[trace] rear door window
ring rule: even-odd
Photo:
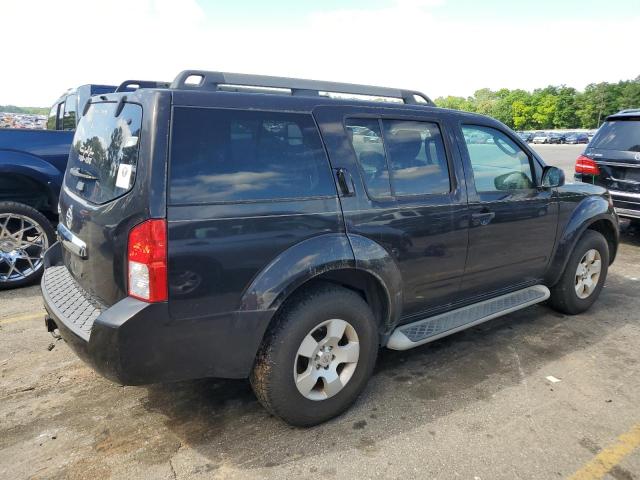
[[[59,106],[58,102],[51,107],[51,108],[48,116],[46,125],[46,129],[51,130],[56,130],[57,124],[57,119]]]
[[[395,120],[383,120],[384,137],[387,147],[391,172],[391,181],[395,196],[404,196],[448,193],[450,189],[450,179],[444,145],[439,127],[434,123],[426,122]]]
[[[76,112],[77,94],[67,96],[64,106],[64,114],[62,122],[62,130],[74,130],[76,126]]]
[[[311,198],[336,195],[335,185],[316,125],[309,114],[175,107],[173,117],[170,176],[170,201],[174,204],[209,203]]]
[[[345,125],[361,169],[368,194],[371,198],[393,196],[398,197],[441,194],[449,193],[451,189],[448,165],[443,141],[439,126],[431,122],[366,118],[348,118]]]
[[[345,126],[360,166],[363,179],[369,195],[374,198],[391,196],[389,176],[382,135],[379,120],[375,118],[350,118],[346,120]]]
[[[590,147],[598,149],[640,152],[640,120],[611,120],[604,123],[592,140]]]
[[[114,102],[91,103],[86,115],[81,118],[74,137],[64,183],[75,193],[93,203],[101,204],[112,200],[129,191],[134,184],[137,164],[142,116],[142,106],[126,102],[119,115],[115,115],[119,105]]]

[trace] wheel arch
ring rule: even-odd
[[[36,156],[24,152],[6,151],[0,151],[0,201],[12,201],[28,205],[40,211],[52,214],[56,213],[58,197],[63,174],[51,164]]]
[[[271,314],[270,323],[283,304],[295,294],[305,288],[312,288],[319,283],[331,283],[355,291],[369,304],[378,322],[382,342],[389,335],[399,318],[402,298],[400,274],[395,263],[386,250],[371,240],[363,237],[340,234],[327,234],[303,241],[282,253],[258,274],[243,294],[240,305],[240,311],[270,310]]]
[[[581,236],[588,230],[593,230],[603,234],[609,246],[610,256],[609,260],[610,264],[614,261],[617,252],[619,237],[618,225],[613,209],[603,197],[592,196],[586,198],[577,206],[557,241],[557,246],[545,279],[545,284],[549,286],[555,285],[562,275],[570,256]]]

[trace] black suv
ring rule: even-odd
[[[640,220],[640,109],[628,109],[607,117],[605,121],[587,147],[583,155],[578,157],[575,167],[575,178],[584,182],[597,184],[607,188],[612,196],[618,216],[630,218],[634,221]]]
[[[60,334],[86,360],[106,377],[127,385],[206,377],[249,378],[256,394],[266,409],[294,425],[315,425],[344,411],[363,389],[373,370],[379,346],[402,350],[418,346],[504,314],[547,300],[562,313],[575,314],[588,309],[599,295],[618,246],[618,221],[606,189],[588,184],[565,185],[561,170],[548,166],[513,132],[498,121],[479,115],[442,109],[418,92],[367,86],[215,72],[185,71],[167,88],[143,89],[93,97],[76,131],[60,201],[59,242],[47,251],[42,286],[49,330]]]

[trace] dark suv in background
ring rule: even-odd
[[[56,100],[51,109],[47,121],[46,129],[0,129],[0,289],[23,286],[38,280],[43,270],[43,258],[46,250],[55,240],[54,226],[57,222],[58,197],[74,132],[83,107],[91,95],[115,92],[117,87],[105,85],[84,85],[68,90]]]
[[[575,178],[580,181],[600,185],[608,189],[613,198],[615,209],[619,216],[629,218],[635,221],[640,220],[640,109],[628,109],[607,117],[605,121],[587,147],[584,153],[577,159],[575,169]]]
[[[600,293],[618,245],[618,222],[606,189],[584,184],[565,185],[562,170],[548,166],[509,128],[486,116],[438,108],[424,95],[414,91],[316,81],[189,70],[179,75],[170,87],[94,96],[77,128],[60,198],[59,242],[48,250],[42,284],[48,330],[60,333],[78,353],[106,377],[127,385],[205,377],[249,378],[259,400],[271,412],[294,425],[313,425],[335,416],[352,404],[371,376],[379,346],[402,350],[415,347],[521,308],[548,300],[558,310],[572,315],[589,309]]]

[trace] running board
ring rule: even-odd
[[[549,298],[550,292],[546,286],[536,285],[521,290],[463,307],[452,311],[400,326],[394,330],[386,346],[391,349],[398,350],[406,350],[427,343],[498,317],[527,307],[543,301]]]

